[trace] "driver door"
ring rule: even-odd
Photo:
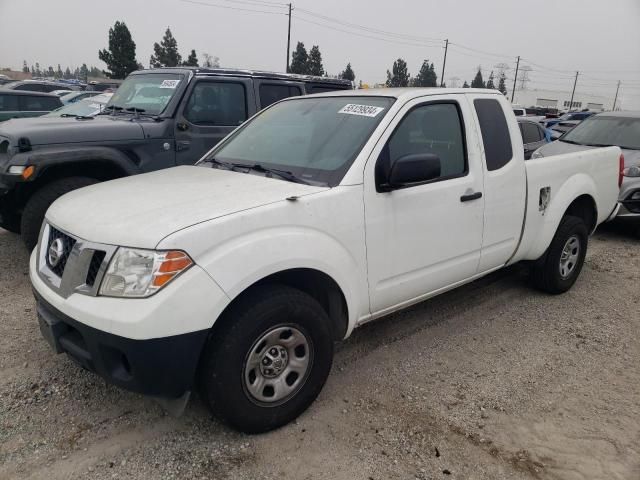
[[[252,83],[250,78],[236,78],[215,77],[195,79],[185,96],[186,99],[179,108],[175,123],[176,155],[176,165],[193,164],[199,160],[203,155],[256,111],[255,101],[252,92]]]
[[[472,277],[477,271],[482,243],[484,202],[482,197],[483,175],[477,147],[467,145],[466,132],[474,132],[475,128],[467,119],[473,118],[464,97],[442,96],[437,101],[412,100],[400,111],[373,152],[365,168],[365,222],[371,311],[374,315],[397,306],[410,304],[444,288]],[[391,167],[401,157],[415,154],[433,154],[440,158],[440,174],[426,182],[382,192],[380,186]]]

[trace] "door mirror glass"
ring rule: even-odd
[[[441,173],[441,162],[438,155],[431,153],[419,153],[415,154],[410,154],[400,157],[393,165],[389,174],[387,185],[388,189],[395,189],[426,182],[440,177]]]

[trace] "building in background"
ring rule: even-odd
[[[613,96],[609,97],[587,93],[581,90],[576,91],[573,100],[573,105],[570,105],[571,99],[571,90],[566,91],[560,90],[534,89],[516,90],[513,103],[527,107],[533,107],[531,106],[556,108],[559,110],[582,110],[586,109],[594,111],[612,110]],[[616,107],[617,109],[621,108],[619,97]]]

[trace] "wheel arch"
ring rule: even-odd
[[[339,284],[329,275],[319,270],[312,268],[291,268],[270,274],[254,282],[233,298],[223,311],[219,318],[223,318],[226,312],[236,304],[241,301],[254,290],[262,286],[270,284],[279,284],[288,286],[306,293],[315,299],[325,311],[331,323],[334,340],[340,340],[346,337],[349,329],[349,309],[345,295]],[[216,328],[217,321],[212,328]]]

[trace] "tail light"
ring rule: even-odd
[[[619,169],[618,184],[619,188],[621,187],[623,179],[624,163],[624,156],[621,152],[619,159]]]

